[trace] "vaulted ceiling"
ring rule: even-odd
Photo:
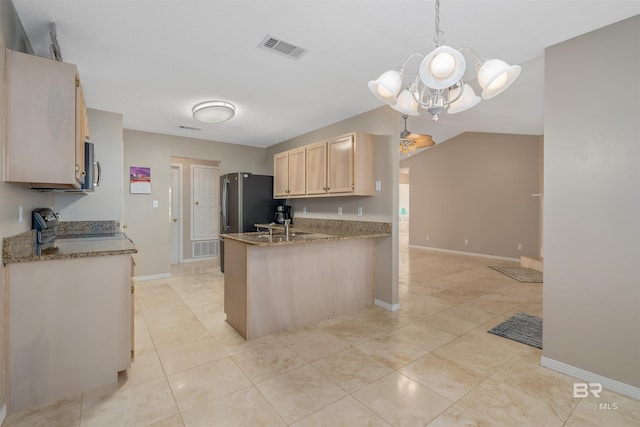
[[[50,24],[54,21],[64,60],[78,65],[88,107],[122,113],[125,128],[254,146],[265,147],[381,106],[368,90],[366,82],[399,65],[414,51],[425,54],[434,48],[434,0],[282,0],[12,0],[36,54],[50,57]],[[465,0],[441,0],[441,25],[447,46],[472,48],[485,58],[499,58],[522,67],[522,75],[505,93],[458,115],[445,115],[435,124],[427,113],[408,121],[411,132],[431,133],[438,142],[465,131],[477,131],[543,134],[544,48],[640,13],[639,0]],[[190,112],[194,105],[205,100],[226,100],[237,105],[236,118],[214,126],[195,122]],[[309,50],[298,59],[292,59],[257,47],[268,34]],[[200,128],[196,130],[181,130],[180,125]]]

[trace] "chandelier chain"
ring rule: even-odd
[[[442,46],[444,43],[444,33],[440,28],[440,19],[439,12],[440,2],[441,1],[437,0],[435,2],[435,32],[434,39],[433,39],[436,45],[436,48]]]

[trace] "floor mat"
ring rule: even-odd
[[[543,283],[543,274],[540,272],[532,269],[521,267],[488,266],[489,267],[514,279],[520,282],[539,283]]]
[[[487,332],[489,333],[513,340],[537,348],[542,349],[542,326],[543,318],[522,313],[518,313]]]

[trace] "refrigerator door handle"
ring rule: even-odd
[[[228,194],[229,180],[225,178],[223,182],[222,195],[222,212],[223,226],[224,230],[222,231],[227,231],[229,227],[228,208]]]

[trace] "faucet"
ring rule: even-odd
[[[289,240],[289,228],[291,220],[292,219],[285,219],[285,230],[286,240]]]

